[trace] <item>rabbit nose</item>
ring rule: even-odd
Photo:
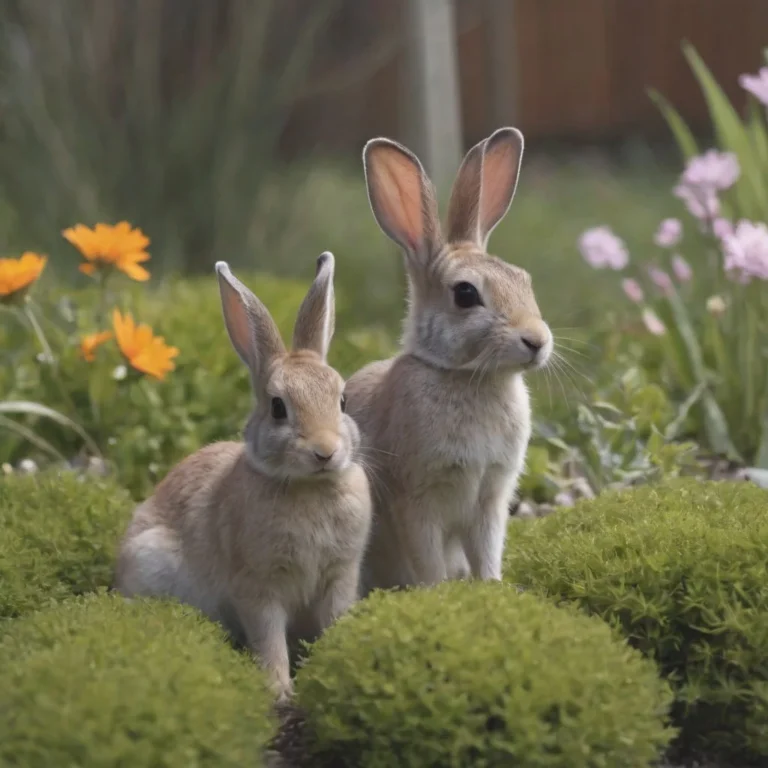
[[[523,343],[534,355],[538,353],[540,349],[544,346],[544,342],[537,339],[535,340],[530,338],[520,337]]]
[[[313,451],[315,457],[318,461],[322,463],[326,463],[331,460],[336,451],[335,449],[329,450],[325,449],[322,453],[317,451]]]

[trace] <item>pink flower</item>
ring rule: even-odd
[[[634,303],[641,303],[644,298],[644,294],[640,285],[636,280],[629,278],[622,280],[622,288],[626,296]]]
[[[692,269],[687,261],[680,254],[675,254],[672,259],[672,270],[679,283],[688,283],[692,278],[693,274]]]
[[[651,280],[663,295],[669,295],[673,292],[674,288],[672,280],[668,274],[657,267],[652,266],[648,268],[648,274]]]
[[[736,155],[731,152],[719,152],[711,148],[702,155],[696,156],[689,160],[680,181],[683,185],[689,188],[703,188],[715,191],[728,189],[738,180],[740,173],[740,167]]]
[[[733,234],[733,224],[728,220],[724,218],[716,218],[712,224],[712,230],[713,234],[717,239],[722,240],[727,236]]]
[[[672,218],[667,218],[661,222],[654,236],[654,241],[657,246],[666,248],[675,246],[680,241],[682,234],[682,224],[678,219]]]
[[[740,282],[747,283],[753,278],[768,280],[768,226],[764,223],[756,223],[741,219],[735,227],[733,234],[726,236],[722,241],[724,253],[724,267],[726,272]]]
[[[609,227],[602,226],[590,229],[584,232],[579,239],[579,248],[582,255],[589,265],[596,269],[607,268],[615,270],[620,270],[627,266],[629,255],[624,242],[613,233]]]
[[[642,318],[647,330],[652,334],[656,336],[663,336],[666,332],[666,328],[664,324],[652,310],[647,308],[643,310]]]
[[[674,195],[683,201],[690,214],[699,220],[708,221],[718,216],[720,212],[720,205],[715,191],[710,188],[698,187],[690,187],[680,182],[673,190]]]
[[[739,82],[742,87],[753,95],[763,104],[768,106],[768,67],[764,67],[759,70],[758,75],[746,74],[742,74],[739,78]]]

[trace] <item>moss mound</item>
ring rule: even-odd
[[[370,768],[497,767],[546,768],[638,768],[651,764],[670,736],[663,723],[669,695],[652,665],[614,636],[607,625],[496,583],[446,583],[432,589],[374,594],[337,623],[314,645],[310,658],[297,675],[298,704],[305,710],[315,758],[340,760],[343,765]]]
[[[23,476],[13,475],[0,480],[0,620],[17,617],[38,609],[50,601],[85,593],[111,584],[116,547],[131,514],[132,503],[127,493],[112,482],[83,479],[70,472],[48,472],[39,475]]]
[[[681,729],[680,745],[762,758],[768,757],[768,493],[750,484],[678,480],[667,485],[606,494],[530,524],[512,524],[507,549],[505,579],[560,600],[574,602],[587,611],[619,626],[634,647],[656,660],[675,688],[674,720]]]
[[[7,624],[0,648],[0,766],[36,768],[59,766],[111,767],[115,765],[192,768],[199,766],[262,766],[262,751],[273,734],[269,696],[257,666],[228,646],[221,630],[192,610],[173,603],[141,601],[128,602],[117,596],[101,595],[75,599]]]

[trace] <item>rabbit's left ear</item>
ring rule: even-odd
[[[293,350],[306,349],[316,352],[325,362],[335,327],[335,302],[333,285],[335,262],[332,253],[325,252],[318,257],[315,278],[299,310],[293,336]]]
[[[496,130],[490,137],[480,142],[468,152],[457,175],[451,194],[448,215],[448,242],[471,241],[485,250],[491,232],[507,212],[514,195],[519,175],[524,145],[523,135],[519,130],[509,127]]]

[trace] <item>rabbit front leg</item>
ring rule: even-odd
[[[439,509],[433,515],[425,508],[407,508],[403,505],[401,518],[400,537],[401,553],[409,567],[411,578],[407,584],[429,586],[446,580],[448,576],[446,561],[445,534],[440,521]]]
[[[509,469],[504,467],[493,467],[487,471],[482,483],[479,500],[473,517],[466,526],[462,539],[473,577],[482,580],[502,580],[502,561],[507,527],[509,520],[509,503],[517,483],[518,473],[510,474]]]
[[[288,618],[284,607],[277,601],[258,602],[251,600],[241,600],[236,602],[236,611],[243,628],[248,646],[268,675],[272,689],[277,697],[278,703],[285,703],[292,695],[292,685],[290,674],[289,653],[286,634],[287,630]]]
[[[330,580],[324,592],[314,607],[313,613],[315,630],[318,635],[332,624],[335,620],[348,611],[359,598],[359,584],[360,562],[353,562],[348,565]]]

